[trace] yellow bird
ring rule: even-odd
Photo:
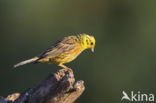
[[[71,69],[66,66],[63,64],[71,62],[73,60],[83,51],[90,48],[92,52],[94,52],[95,42],[95,38],[92,36],[85,34],[80,34],[80,35],[64,37],[62,40],[58,41],[44,52],[42,53],[38,56],[36,56],[32,58],[21,62],[15,65],[14,66],[15,69],[17,67],[25,64],[34,62],[35,63],[43,63],[45,62],[55,64],[66,69]]]

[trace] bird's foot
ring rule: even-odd
[[[72,69],[67,67],[68,68],[63,68],[66,69],[68,71],[72,71]]]
[[[71,71],[72,73],[72,69],[62,64],[58,66],[62,67],[68,71]]]

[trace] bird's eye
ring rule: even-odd
[[[91,45],[93,45],[93,42],[91,42]]]

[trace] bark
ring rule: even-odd
[[[20,94],[19,93],[15,93],[10,95],[6,98],[0,97],[0,103],[73,103],[83,92],[85,90],[84,83],[82,80],[75,82],[75,80],[74,75],[72,70],[60,69],[62,70],[59,70],[55,73],[50,74],[48,77],[37,86],[33,88],[28,89],[24,92]]]

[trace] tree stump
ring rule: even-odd
[[[74,75],[72,70],[60,69],[62,70],[59,70],[55,73],[50,74],[48,77],[37,86],[33,88],[28,89],[24,92],[20,94],[19,93],[15,93],[10,95],[6,98],[0,97],[0,103],[73,103],[83,92],[85,90],[84,83],[82,80],[75,82],[75,80]]]

